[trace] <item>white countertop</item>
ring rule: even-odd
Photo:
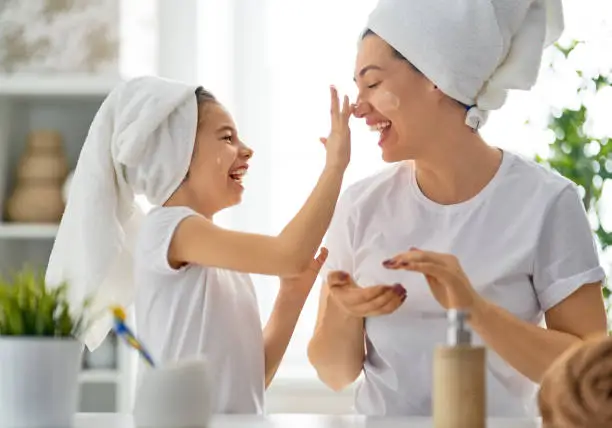
[[[351,415],[342,416],[326,415],[275,414],[264,417],[252,416],[218,416],[213,419],[210,428],[313,428],[426,428],[433,427],[433,422],[428,418],[369,418],[361,416]],[[130,415],[107,414],[79,414],[76,419],[74,428],[135,428]],[[537,420],[509,419],[492,418],[487,421],[487,428],[539,428],[541,423]]]

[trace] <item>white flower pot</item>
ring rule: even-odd
[[[209,426],[211,415],[211,399],[207,365],[204,359],[184,361],[158,368],[147,369],[142,375],[142,379],[136,395],[133,414],[135,426],[141,428],[182,427],[192,427],[197,428]]]
[[[72,425],[72,419],[77,411],[79,386],[78,378],[81,367],[81,355],[84,347],[77,340],[66,338],[45,338],[0,336],[0,427],[23,428],[68,427]]]

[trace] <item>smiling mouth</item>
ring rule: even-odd
[[[247,169],[246,167],[241,167],[234,170],[229,173],[229,177],[235,182],[238,184],[242,184],[243,178],[246,175]]]
[[[370,130],[374,131],[379,132],[380,136],[379,137],[379,145],[385,139],[392,125],[391,121],[386,120],[388,121],[382,121],[377,123],[370,126]]]

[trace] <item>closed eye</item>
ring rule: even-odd
[[[381,82],[378,82],[371,85],[368,85],[368,87],[369,89],[373,89],[380,85]]]

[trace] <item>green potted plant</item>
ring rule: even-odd
[[[8,278],[0,281],[0,426],[36,428],[54,426],[70,426],[78,405],[79,376],[83,346],[76,338],[84,327],[84,315],[87,302],[76,312],[68,300],[67,283],[53,289],[45,284],[44,273],[26,267]]]
[[[575,183],[581,188],[583,204],[593,220],[593,229],[602,252],[612,245],[612,232],[605,229],[602,225],[600,213],[602,192],[604,185],[612,185],[612,138],[593,135],[588,125],[589,119],[588,99],[587,94],[594,94],[606,87],[612,86],[612,73],[588,75],[579,70],[575,70],[577,75],[581,80],[578,90],[578,94],[581,101],[570,108],[564,108],[551,114],[548,127],[554,134],[554,139],[549,145],[549,154],[545,157],[536,157],[537,161],[547,165]],[[573,42],[567,47],[556,45],[555,47],[566,61],[580,42]],[[610,313],[610,298],[612,285],[609,281],[604,286],[603,293]]]

